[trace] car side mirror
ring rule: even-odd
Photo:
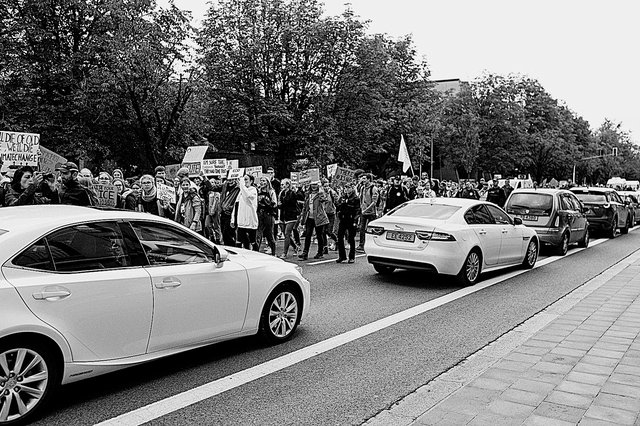
[[[523,223],[522,219],[518,217],[517,217],[513,219],[514,223],[514,225],[522,225]]]
[[[584,213],[588,213],[589,209],[589,207],[582,207],[582,212]]]
[[[221,268],[226,260],[228,259],[228,252],[216,246],[213,251],[214,255],[214,263],[216,264],[216,268]]]

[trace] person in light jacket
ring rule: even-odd
[[[302,214],[302,221],[305,225],[305,240],[303,252],[299,257],[301,260],[307,260],[313,231],[315,229],[318,246],[318,251],[314,258],[317,259],[322,259],[326,242],[324,228],[329,222],[325,209],[327,201],[327,195],[319,185],[320,182],[311,182],[310,190],[305,199]]]
[[[180,182],[180,185],[182,189],[176,208],[175,217],[175,221],[187,227],[196,232],[201,232],[201,222],[202,202],[197,193],[197,189],[191,187],[191,183],[188,177],[183,177]]]
[[[239,193],[235,203],[231,220],[233,226],[237,227],[238,239],[244,249],[249,249],[258,250],[256,242],[256,233],[258,226],[257,205],[258,203],[257,190],[253,185],[255,176],[247,175],[238,182]]]

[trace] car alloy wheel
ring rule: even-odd
[[[26,422],[45,402],[51,392],[51,388],[57,384],[57,373],[52,371],[53,365],[46,349],[38,345],[8,345],[2,344],[0,348],[0,425]]]
[[[537,241],[532,239],[527,247],[527,251],[525,255],[525,258],[523,262],[523,266],[528,269],[530,269],[534,267],[538,257],[538,245]]]
[[[299,323],[301,313],[300,308],[300,302],[296,292],[292,290],[289,286],[281,286],[269,297],[262,314],[261,323],[261,331],[263,335],[268,340],[275,343],[286,341],[292,336]]]
[[[478,280],[480,274],[481,268],[481,257],[477,249],[473,249],[468,255],[458,276],[459,280],[465,285],[474,285]]]

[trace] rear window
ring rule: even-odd
[[[553,196],[549,194],[533,193],[514,193],[509,200],[506,207],[507,212],[510,213],[522,214],[523,213],[535,215],[550,215],[553,207]],[[524,212],[524,210],[528,210],[528,212]]]
[[[607,200],[605,194],[601,193],[581,193],[577,192],[575,194],[578,199],[584,203],[595,202],[606,202]]]
[[[388,215],[410,217],[415,217],[439,220],[445,220],[452,216],[461,207],[439,204],[408,203],[400,206],[388,213]]]

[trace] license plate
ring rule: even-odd
[[[386,234],[386,238],[387,240],[391,240],[407,242],[414,242],[415,240],[415,233],[403,232],[391,231],[387,231]]]
[[[534,221],[538,221],[538,217],[537,216],[529,215],[523,215],[522,218],[523,220]]]

